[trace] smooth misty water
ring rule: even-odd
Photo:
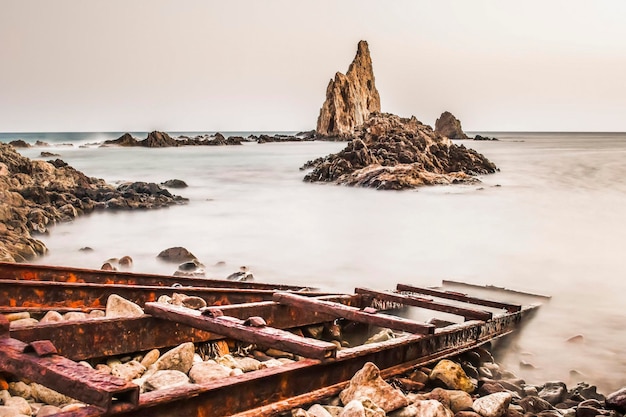
[[[505,360],[510,368],[532,382],[559,379],[571,383],[583,380],[597,384],[606,391],[626,385],[626,316],[623,312],[623,296],[626,292],[626,180],[626,134],[516,134],[499,134],[501,142],[463,142],[490,157],[501,169],[500,173],[484,177],[481,185],[421,188],[417,191],[391,192],[303,183],[299,167],[307,160],[340,150],[345,144],[322,142],[158,149],[122,148],[55,148],[63,160],[87,174],[112,182],[139,180],[160,182],[173,178],[184,179],[191,187],[176,192],[191,199],[189,204],[156,211],[96,213],[53,228],[50,235],[42,237],[51,253],[37,262],[97,268],[108,258],[129,255],[135,260],[134,271],[172,273],[176,266],[157,262],[155,254],[170,246],[185,246],[207,265],[208,276],[221,278],[247,264],[259,281],[300,284],[350,292],[356,286],[391,289],[398,283],[438,285],[443,278],[551,294],[553,298],[530,323]],[[79,136],[70,139],[88,142],[120,135]],[[578,334],[585,336],[582,344],[565,343],[565,339]],[[519,369],[520,359],[532,363],[537,369]],[[26,156],[37,157],[42,148],[21,151]],[[96,249],[92,254],[78,251],[84,245]],[[583,376],[570,376],[570,370],[578,370]],[[61,135],[47,141],[64,142]],[[226,267],[212,266],[225,260]]]

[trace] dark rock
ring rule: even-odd
[[[523,398],[519,402],[519,404],[523,409],[526,413],[530,413],[537,414],[543,411],[555,409],[551,404],[544,400],[539,397],[533,396],[528,396]]]
[[[139,140],[138,142],[135,138],[134,139],[130,133],[126,133],[117,139],[113,140],[106,140],[103,145],[114,145],[126,147],[139,146]]]
[[[619,411],[619,412],[624,413],[626,412],[626,387],[614,392],[610,394],[606,397],[606,404],[607,408]]]
[[[475,175],[497,172],[496,166],[476,151],[455,145],[448,139],[436,135],[429,126],[423,125],[414,117],[408,119],[389,114],[379,114],[375,113],[355,133],[355,139],[348,143],[345,149],[336,154],[332,154],[320,161],[313,164],[313,171],[306,175],[304,180],[310,182],[331,182],[348,185],[390,190],[413,188],[423,185],[446,184],[477,181]]]
[[[500,140],[494,137],[490,137],[479,135],[475,135],[474,140],[479,141],[497,141]]]
[[[93,250],[93,248],[86,246],[87,247],[83,247],[79,249],[79,251],[86,252],[92,252]]]
[[[566,397],[567,393],[567,389],[566,385],[562,382],[547,382],[544,386],[544,388],[539,392],[538,396],[552,405],[562,402]]]
[[[326,99],[322,106],[317,122],[316,133],[321,136],[340,137],[350,137],[356,127],[362,124],[372,112],[380,112],[380,97],[375,85],[375,80],[367,41],[359,41],[357,53],[346,74],[337,72],[334,79],[330,80],[326,93]]]
[[[146,139],[138,142],[139,146],[154,148],[169,147],[177,147],[181,145],[179,141],[175,140],[166,133],[157,131],[152,131],[154,132],[149,133]]]
[[[42,151],[40,154],[41,157],[56,157],[61,155],[54,153],[51,153],[53,152]]]
[[[226,279],[232,281],[251,281],[254,279],[253,275],[246,266],[241,266],[239,271],[236,272],[228,276]]]
[[[436,120],[434,133],[452,139],[468,139],[468,137],[462,130],[460,121],[453,115],[450,112],[446,111],[441,114],[441,116]]]
[[[30,148],[31,146],[30,144],[21,139],[17,139],[19,140],[14,140],[9,142],[9,145],[11,145],[16,148]]]
[[[157,257],[165,261],[178,263],[183,262],[191,261],[198,258],[186,249],[182,247],[171,247],[160,252]]]

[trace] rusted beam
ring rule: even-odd
[[[112,294],[116,294],[140,305],[157,300],[162,294],[171,296],[175,293],[182,293],[187,295],[201,297],[210,305],[221,305],[265,301],[271,300],[274,291],[268,290],[224,288],[173,287],[145,286],[135,285],[76,283],[40,281],[28,281],[0,280],[0,305],[11,307],[47,307],[51,309],[62,307],[83,308],[105,308],[108,297]],[[305,293],[310,296],[329,294],[327,293]]]
[[[424,334],[430,334],[434,333],[435,326],[381,313],[375,311],[361,310],[355,307],[346,306],[338,303],[305,297],[298,295],[286,293],[276,293],[274,296],[274,301],[284,304],[293,306],[305,310],[315,311],[348,319],[357,322],[370,324],[413,333]]]
[[[401,284],[397,284],[397,291],[409,292],[433,296],[445,299],[447,299],[478,305],[500,309],[504,309],[509,312],[516,312],[521,310],[521,305],[517,304],[506,303],[469,296],[465,294],[456,292],[438,290]]]
[[[282,366],[249,373],[237,377],[222,379],[210,384],[186,386],[142,394],[137,410],[129,410],[119,407],[111,415],[130,417],[149,415],[155,417],[181,415],[194,417],[231,416],[241,413],[238,417],[272,416],[282,411],[279,407],[281,402],[300,396],[305,402],[289,402],[291,408],[305,403],[316,390],[334,387],[334,391],[326,390],[327,396],[336,394],[366,362],[374,362],[381,370],[381,374],[390,377],[427,363],[472,349],[490,340],[510,333],[516,328],[527,310],[521,312],[499,316],[488,322],[472,321],[438,330],[435,334],[426,336],[410,335],[374,344],[345,349],[338,352],[336,359],[324,361],[309,359]],[[65,417],[84,417],[101,415],[95,407],[85,407],[74,412],[59,415]]]
[[[247,325],[246,321],[230,316],[220,316],[212,317],[201,314],[200,311],[159,303],[146,303],[145,311],[153,316],[165,320],[177,322],[225,336],[233,339],[268,347],[272,347],[309,358],[324,359],[335,357],[337,346],[331,343],[313,339],[305,338],[283,330],[264,325],[260,326]]]
[[[382,300],[395,302],[436,311],[448,313],[461,316],[465,318],[465,320],[481,320],[486,321],[492,318],[492,313],[485,311],[454,306],[447,304],[437,302],[427,299],[413,296],[376,291],[362,288],[356,288],[355,291],[358,294],[367,295]]]
[[[171,286],[176,283],[184,286],[218,288],[263,289],[269,290],[294,291],[306,290],[306,287],[289,285],[245,281],[241,282],[216,279],[136,273],[121,271],[107,271],[58,266],[0,262],[0,279],[64,282],[72,282],[106,284],[143,285],[152,286]]]
[[[472,284],[451,280],[443,280],[441,285],[448,285],[479,289],[485,290],[489,290],[509,293],[523,296],[543,299],[547,300],[551,299],[551,296],[541,294],[525,292],[492,285],[480,285]]]
[[[27,380],[31,380],[70,397],[108,410],[116,403],[123,403],[133,408],[137,405],[139,398],[139,387],[115,376],[99,373],[92,369],[55,354],[40,356],[35,353],[27,353],[30,349],[43,354],[51,351],[50,344],[41,344],[37,346],[31,346],[18,340],[10,338],[0,338],[0,370]]]
[[[54,343],[60,354],[73,360],[81,360],[129,353],[173,346],[190,341],[196,343],[220,339],[224,336],[178,323],[161,320],[148,315],[134,318],[107,318],[65,322],[39,324],[34,326],[11,328],[11,337],[28,343],[36,340],[47,339]],[[285,329],[332,321],[336,317],[316,312],[307,312],[296,308],[268,301],[255,303],[227,305],[219,307],[225,314],[242,319],[252,316],[262,316],[270,326]],[[351,305],[360,305],[360,296],[337,296],[325,298]]]

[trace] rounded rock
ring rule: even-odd
[[[481,397],[475,400],[472,409],[483,417],[500,417],[504,415],[512,399],[511,393],[505,392],[500,392]]]

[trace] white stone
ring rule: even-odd
[[[484,417],[500,417],[504,415],[512,399],[511,393],[507,392],[499,392],[478,398],[474,401],[473,408],[474,411]]]

